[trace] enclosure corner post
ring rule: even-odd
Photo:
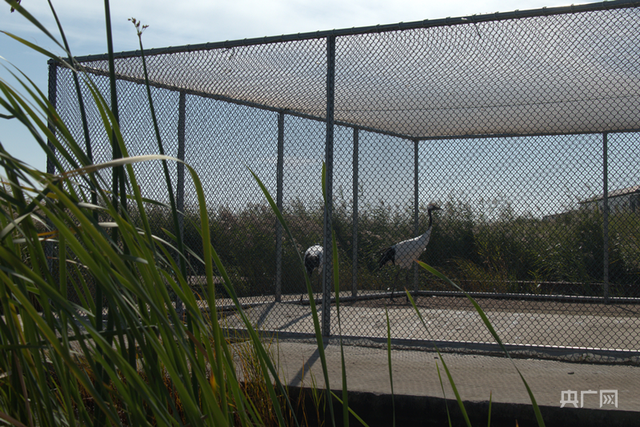
[[[327,37],[327,73],[326,128],[325,165],[326,166],[325,189],[325,196],[323,244],[325,256],[323,258],[324,267],[323,272],[322,324],[322,335],[326,337],[330,336],[331,282],[332,284],[333,268],[332,261],[333,257],[331,232],[332,230],[332,208],[333,198],[332,194],[333,168],[334,118],[335,84],[335,44],[336,38],[333,34]]]
[[[603,213],[603,293],[605,304],[609,302],[609,251],[608,238],[609,240],[608,231],[609,214],[608,195],[608,133],[604,132],[603,135]]]
[[[283,203],[283,177],[284,155],[284,112],[280,112],[278,115],[278,135],[277,158],[277,185],[276,202],[278,210],[282,213]],[[281,223],[276,219],[276,258],[275,301],[280,303],[282,295],[282,263],[283,257],[282,236],[283,232]]]
[[[352,297],[357,297],[358,279],[358,214],[359,216],[358,207],[358,172],[359,168],[358,159],[359,132],[358,128],[354,128],[353,131],[353,205],[352,220],[353,226],[352,237],[353,241],[352,248]]]

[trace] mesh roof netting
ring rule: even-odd
[[[544,8],[536,15],[501,14],[477,16],[392,26],[357,29],[267,39],[261,44],[259,39],[151,50],[146,55],[149,77],[153,84],[254,106],[324,119],[326,112],[327,62],[327,37],[335,34],[335,122],[416,139],[463,136],[560,134],[634,130],[640,129],[640,33],[639,28],[640,8],[621,8],[554,14]],[[144,78],[139,52],[122,52],[115,61],[119,77],[136,81]],[[103,55],[81,59],[88,70],[99,74],[108,72],[108,62]]]

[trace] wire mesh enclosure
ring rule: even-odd
[[[457,343],[469,347],[493,341],[474,309],[460,292],[412,262],[414,258],[431,265],[476,297],[505,343],[533,348],[640,351],[640,168],[640,64],[638,60],[640,3],[624,1],[458,18],[150,50],[144,53],[165,152],[196,168],[206,192],[212,243],[230,273],[237,293],[260,328],[278,333],[313,333],[304,269],[299,256],[314,244],[324,247],[321,263],[309,275],[322,316],[323,333],[370,339],[386,338],[385,310],[389,310],[392,338],[402,341]],[[140,51],[116,54],[120,124],[131,156],[158,152],[149,111]],[[185,244],[192,250],[190,281],[197,286],[204,271],[196,258],[203,253],[193,183],[178,162],[172,170]],[[75,135],[82,136],[71,71],[52,61],[51,98]],[[135,166],[143,196],[166,203],[168,195],[155,185],[162,171],[159,163],[140,163]],[[77,58],[102,92],[108,93],[108,63],[105,55]],[[108,136],[101,133],[97,112],[89,140],[96,163],[113,158]],[[281,210],[295,239],[288,239],[250,171],[261,179]],[[398,243],[427,233],[429,238],[413,241],[419,252],[403,265]],[[163,208],[152,205],[157,233],[172,229],[170,218]],[[334,268],[340,272],[341,331],[335,321]],[[410,290],[427,324],[426,329],[408,303],[403,290]],[[339,263],[332,265],[331,232],[335,234]],[[399,251],[382,266],[381,256],[389,246]],[[326,169],[325,204],[322,183],[323,163]],[[442,210],[428,210],[429,203],[436,203]],[[230,315],[229,327],[240,326]]]

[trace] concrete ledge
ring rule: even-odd
[[[448,426],[447,407],[453,426],[466,425],[457,401],[453,400],[427,396],[395,395],[395,422],[397,426]],[[589,427],[637,425],[640,416],[640,412],[602,410],[586,408],[566,408],[542,406],[540,410],[547,427],[563,427],[572,426]],[[371,427],[387,427],[393,425],[393,403],[391,395],[377,393],[349,391],[349,407]],[[536,426],[537,422],[531,405],[493,402],[491,406],[491,425],[515,427],[517,420],[518,426]],[[293,402],[302,399],[310,427],[321,425],[316,418],[316,409],[312,397],[311,388],[289,387],[290,396]],[[465,401],[464,405],[472,426],[483,426],[488,425],[489,401]],[[336,426],[343,426],[342,405],[334,399]],[[328,407],[324,413],[324,425],[330,425]],[[350,426],[361,425],[357,419],[350,415]],[[341,396],[342,390],[333,390],[336,395]]]

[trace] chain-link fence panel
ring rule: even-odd
[[[201,236],[194,185],[181,163],[170,164],[169,173],[183,219],[180,225],[188,249],[189,283],[199,292],[203,290],[202,237],[212,242],[251,318],[264,330],[312,334],[306,277],[322,312],[324,332],[337,333],[334,286],[322,268],[338,269],[343,336],[384,339],[388,311],[393,339],[458,343],[470,346],[493,341],[472,306],[458,289],[416,265],[416,260],[428,263],[477,298],[505,343],[540,348],[615,349],[638,351],[640,250],[640,178],[639,174],[640,84],[638,4],[619,2],[490,15],[152,50],[145,54],[164,151],[195,168],[204,186],[211,236]],[[139,52],[117,54],[119,114],[129,156],[159,153],[149,110]],[[69,72],[58,67],[54,100],[75,136],[82,133]],[[155,184],[164,173],[160,161],[134,165],[144,197],[168,204],[167,193]],[[96,163],[112,159],[108,136],[100,134],[100,119],[93,104],[88,106],[92,153]],[[107,63],[104,55],[80,58],[103,94],[108,93]],[[283,231],[250,171],[260,177],[287,222],[294,239]],[[150,204],[156,233],[175,230],[165,207]],[[338,265],[327,259],[332,235],[336,240]],[[216,288],[221,304],[230,304],[216,271]],[[420,322],[404,291],[410,292],[426,323]],[[328,184],[323,190],[323,166]],[[299,259],[308,251],[307,265]]]
[[[238,297],[274,296],[276,271],[275,230],[276,216],[266,205],[264,196],[256,183],[250,179],[250,169],[260,177],[270,193],[276,194],[277,138],[277,114],[271,112],[194,96],[187,96],[186,111],[185,161],[196,170],[203,184],[211,229],[211,236],[207,236],[218,253],[230,276]],[[185,211],[192,217],[189,223],[198,225],[196,198],[192,182],[188,178],[185,190]],[[185,233],[185,240],[189,246],[201,252],[202,242],[197,228],[192,224]],[[196,276],[204,276],[204,266],[194,260],[192,265],[198,265]],[[225,295],[221,285],[217,288],[221,296]],[[199,281],[194,277],[194,285]]]

